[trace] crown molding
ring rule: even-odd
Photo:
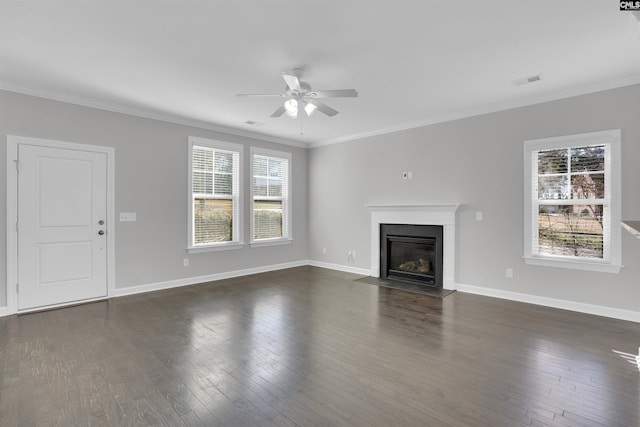
[[[634,74],[615,79],[522,98],[517,100],[471,108],[425,119],[377,129],[372,131],[357,133],[338,138],[323,141],[307,142],[277,137],[262,133],[248,131],[201,121],[188,119],[173,115],[160,113],[145,109],[138,109],[115,104],[105,103],[94,99],[72,96],[58,92],[8,81],[0,80],[0,90],[12,92],[118,113],[224,133],[232,135],[301,148],[315,148],[398,132],[461,119],[568,98],[631,85],[640,84],[640,74]]]
[[[308,143],[308,148],[315,148],[376,136],[452,121],[465,118],[539,104],[582,95],[633,85],[640,84],[640,74],[637,74],[587,85],[578,86],[563,90],[521,98],[517,100],[483,106],[459,111],[449,114],[433,117],[423,120],[410,122],[394,126],[378,129],[373,131],[354,134],[345,137],[324,141]]]
[[[73,96],[59,92],[4,80],[0,80],[0,90],[62,102],[117,113],[155,120],[202,129],[269,142],[303,148],[308,148],[308,144],[299,141],[276,137],[256,132],[245,131],[241,129],[214,124],[197,120],[187,119],[174,115],[156,112],[149,109],[133,108],[117,104],[107,103],[90,98],[84,97]]]

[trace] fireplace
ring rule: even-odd
[[[371,262],[371,276],[378,278],[383,276],[383,270],[381,264],[381,243],[380,236],[382,224],[400,225],[404,224],[413,225],[431,225],[442,226],[442,246],[441,285],[443,289],[452,290],[456,289],[455,272],[456,211],[460,205],[455,204],[368,204],[366,206],[371,215],[370,235],[371,239]]]
[[[384,224],[380,224],[380,277],[406,281],[439,289],[443,288],[443,227],[439,225]]]

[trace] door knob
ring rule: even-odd
[[[99,230],[98,233],[100,235],[104,235],[105,234],[104,230]]]

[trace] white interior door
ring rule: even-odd
[[[18,258],[18,309],[22,310],[96,298],[107,296],[107,153],[24,144],[18,144],[18,224],[17,228]]]

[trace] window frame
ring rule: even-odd
[[[622,267],[621,260],[621,135],[620,129],[611,130],[524,141],[524,259],[526,264],[533,265],[614,273],[619,273]],[[602,260],[593,258],[537,254],[538,228],[533,222],[538,215],[538,195],[532,192],[537,188],[538,166],[534,153],[541,151],[548,150],[587,146],[605,145],[605,176],[608,180],[609,194],[603,199],[588,199],[602,201],[605,209],[609,209],[608,226],[603,234],[604,254]]]
[[[244,147],[243,145],[231,143],[199,137],[189,137],[188,151],[188,236],[187,249],[188,253],[193,253],[225,250],[240,249],[245,246],[244,238],[243,200],[244,198],[243,183],[243,155]],[[233,228],[232,241],[222,242],[216,242],[204,244],[194,244],[194,211],[193,206],[194,202],[193,183],[193,150],[194,146],[198,146],[210,148],[216,150],[238,153],[238,176],[231,179],[237,183],[236,194],[232,194],[233,206],[234,211],[233,216],[237,223]]]
[[[250,209],[250,235],[249,242],[252,247],[269,246],[274,245],[289,244],[293,241],[292,230],[291,205],[292,203],[292,182],[291,178],[292,174],[292,154],[289,152],[270,150],[252,146],[250,152]],[[254,194],[254,164],[255,156],[264,156],[287,161],[286,174],[286,179],[282,179],[288,184],[282,188],[282,197],[273,200],[282,200],[283,206],[283,224],[282,228],[283,236],[275,238],[255,239],[254,206],[254,202],[257,198]],[[264,198],[264,196],[258,196],[258,198]]]

